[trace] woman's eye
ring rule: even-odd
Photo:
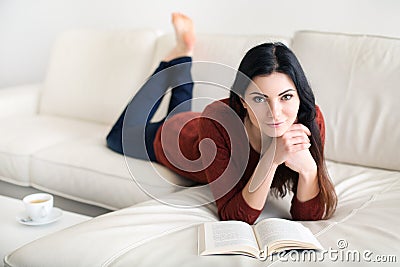
[[[265,102],[265,98],[263,97],[257,96],[253,98],[254,102],[258,103],[262,103]]]
[[[282,100],[286,100],[285,101],[289,100],[294,96],[292,94],[289,94],[282,96]]]

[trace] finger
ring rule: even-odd
[[[310,143],[309,137],[308,139],[308,136],[304,135],[303,136],[299,136],[295,137],[292,138],[287,141],[289,145],[308,144]]]
[[[300,151],[309,149],[311,146],[311,144],[309,143],[306,144],[302,143],[303,144],[299,144],[293,145],[289,147],[288,146],[288,151],[291,153],[299,152]]]
[[[308,150],[311,146],[311,143],[304,144],[304,143],[302,144],[294,145],[295,148],[299,150],[298,151],[304,150]]]
[[[299,123],[295,124],[292,125],[292,130],[299,130],[304,132],[308,135],[311,135],[311,131],[304,125]]]
[[[302,137],[308,140],[309,142],[309,138],[308,136],[304,131],[300,130],[291,130],[293,131],[289,131],[284,134],[283,138],[286,139],[290,139],[300,137]]]
[[[288,129],[291,131],[299,130],[303,131],[308,135],[310,136],[311,134],[310,130],[304,125],[299,123],[295,123],[297,124],[292,124],[292,126]]]

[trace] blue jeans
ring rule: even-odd
[[[163,123],[165,118],[158,122],[154,123],[150,122],[156,112],[167,89],[172,87],[171,98],[169,104],[168,111],[169,117],[170,115],[191,110],[191,104],[193,84],[191,73],[192,57],[179,57],[168,62],[162,61],[150,78],[140,89],[127,106],[118,119],[107,136],[107,146],[115,152],[128,156],[141,159],[156,161],[153,144],[157,130]]]

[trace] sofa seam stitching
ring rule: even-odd
[[[368,206],[375,201],[378,196],[381,195],[390,189],[396,184],[400,182],[400,180],[397,180],[392,183],[385,187],[385,188],[378,192],[373,194],[369,200],[364,203],[359,207],[354,209],[346,216],[342,219],[338,221],[336,221],[317,232],[315,235],[317,237],[323,234],[329,230],[337,225],[342,223],[348,220],[352,217],[354,216],[360,211],[364,209]]]

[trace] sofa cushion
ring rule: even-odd
[[[326,140],[326,156],[331,160],[374,167],[400,170],[399,148],[400,144],[400,128],[398,124],[400,120],[399,104],[400,94],[399,86],[400,82],[400,39],[359,35],[352,35],[311,32],[297,32],[291,45],[304,67],[315,93],[317,101],[325,116],[327,133]]]
[[[202,222],[218,220],[217,213],[215,205],[198,206],[209,196],[191,194],[185,190],[165,197],[163,201],[168,202],[179,200],[192,204],[193,208],[180,208],[158,202],[153,200],[111,213],[107,214],[40,239],[13,252],[5,258],[5,263],[11,266],[159,266],[161,261],[163,266],[266,266],[268,262],[263,262],[246,256],[197,256],[198,245],[197,226]],[[335,215],[329,220],[301,222],[316,235],[326,251],[334,251],[344,253],[361,252],[360,260],[364,261],[365,252],[372,251],[371,260],[378,255],[392,255],[399,256],[398,241],[400,237],[397,224],[400,211],[397,206],[400,199],[400,173],[396,172],[328,162],[328,167],[334,179],[340,200]],[[277,205],[273,208],[268,201],[262,216],[272,218],[271,209],[276,209],[277,213],[287,212],[290,199],[276,201]],[[320,264],[327,266],[337,266],[339,259],[331,258],[326,253],[324,258],[319,254]],[[354,266],[354,260],[342,260],[339,266]],[[310,266],[309,260],[292,262],[296,266]],[[338,249],[338,242],[343,238],[349,247]],[[277,262],[272,265],[287,266],[287,262]]]
[[[104,131],[105,126],[94,123],[89,123],[78,120],[71,119],[52,116],[36,115],[30,116],[15,116],[1,119],[0,124],[6,126],[1,128],[0,149],[0,179],[16,184],[23,185],[29,185],[30,179],[30,161],[33,154],[44,149],[58,144],[66,140],[72,140],[77,139],[83,136],[89,136],[95,134],[100,131]]]
[[[22,85],[5,88],[1,88],[0,93],[0,119],[12,116],[29,115],[37,115],[38,103],[39,91],[43,84],[28,84],[26,85]]]
[[[123,208],[147,200],[151,197],[158,197],[183,189],[178,186],[187,186],[193,184],[190,180],[182,178],[159,164],[132,158],[127,158],[112,151],[106,147],[104,129],[90,137],[66,141],[33,154],[31,164],[31,184],[35,187],[59,195],[82,202],[99,206],[113,210]]]
[[[66,32],[58,38],[53,49],[45,82],[40,101],[40,113],[56,115],[86,120],[108,124],[112,124],[118,117],[134,93],[141,85],[148,76],[153,57],[154,47],[157,36],[156,31],[144,30],[74,30]]]

